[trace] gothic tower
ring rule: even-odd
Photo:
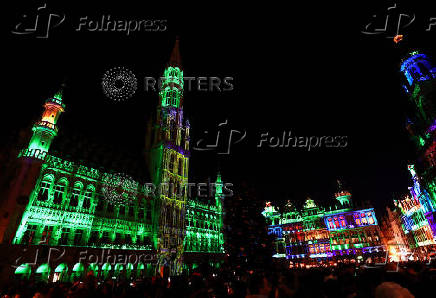
[[[56,125],[58,119],[60,115],[64,110],[65,106],[62,101],[62,88],[51,98],[47,99],[44,105],[44,111],[42,115],[41,120],[36,123],[33,127],[33,135],[29,143],[28,150],[33,151],[48,152],[53,138],[57,135],[58,129]]]
[[[424,123],[429,126],[436,117],[436,104],[434,101],[434,87],[433,87],[436,77],[436,67],[432,65],[427,55],[416,50],[407,54],[401,64],[401,72],[403,73],[405,82],[403,87],[408,95],[410,100],[415,106],[417,110],[416,116],[419,121]]]
[[[0,242],[11,243],[13,237],[29,199],[29,196],[33,189],[36,181],[40,173],[42,164],[50,147],[52,141],[57,134],[58,130],[56,123],[65,106],[62,101],[62,88],[52,97],[46,100],[43,113],[40,120],[35,123],[32,129],[33,133],[27,148],[21,151],[16,162],[17,163],[15,179],[11,182],[11,186],[9,192],[0,204],[2,215],[0,219]]]
[[[183,88],[184,84],[179,49],[179,42],[177,39],[169,61],[164,71],[159,92],[159,102],[157,110],[156,122],[153,128],[153,139],[151,151],[151,172],[153,183],[158,191],[158,203],[154,205],[158,220],[154,224],[155,235],[154,239],[159,258],[158,270],[161,275],[176,275],[181,273],[182,265],[183,248],[185,232],[185,215],[187,195],[188,170],[189,158],[189,122],[183,120]]]

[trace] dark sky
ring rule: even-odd
[[[350,189],[357,200],[370,200],[378,207],[392,200],[392,194],[405,192],[410,183],[407,164],[414,159],[414,149],[404,128],[407,107],[401,84],[399,70],[401,51],[386,34],[366,35],[360,32],[376,13],[382,21],[391,2],[373,1],[357,1],[351,6],[330,3],[297,5],[284,7],[267,7],[266,2],[237,8],[218,3],[213,6],[178,7],[167,4],[161,8],[121,2],[117,6],[102,2],[93,6],[86,2],[72,4],[47,3],[50,13],[65,14],[65,22],[51,30],[48,39],[38,39],[31,35],[15,35],[10,32],[21,19],[23,12],[34,16],[36,9],[35,2],[16,1],[3,9],[3,100],[2,135],[11,135],[18,129],[27,127],[41,114],[43,101],[65,80],[67,85],[65,92],[66,111],[59,122],[62,139],[77,133],[97,145],[94,152],[98,155],[101,150],[127,151],[133,160],[142,158],[147,118],[155,111],[158,98],[156,93],[144,91],[143,77],[148,76],[160,77],[169,57],[176,35],[180,36],[180,46],[185,76],[233,77],[234,90],[223,92],[185,91],[184,110],[192,125],[192,145],[200,138],[204,130],[216,131],[217,125],[227,119],[231,130],[247,131],[246,139],[232,146],[230,155],[219,155],[215,152],[192,151],[189,182],[201,182],[221,168],[224,180],[237,185],[244,181],[251,183],[266,200],[278,201],[288,199],[303,201],[307,195],[321,201],[332,197],[338,177]],[[114,19],[124,20],[143,19],[167,20],[167,30],[163,32],[135,32],[127,36],[125,32],[76,32],[80,17],[88,16],[89,20],[100,20],[102,15],[110,15]],[[261,133],[281,136],[285,130],[295,136],[348,136],[347,148],[315,148],[309,152],[304,148],[257,148]],[[399,11],[417,16],[414,23],[403,30],[409,45],[422,49],[434,57],[436,28],[426,33],[430,16],[436,16],[436,11],[429,6],[407,5]],[[101,79],[105,71],[116,66],[123,66],[132,70],[138,79],[138,90],[133,97],[123,102],[114,102],[104,96],[101,87]]]

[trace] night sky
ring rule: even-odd
[[[166,7],[156,8],[146,5],[121,3],[116,6],[104,2],[95,6],[75,1],[74,5],[47,4],[50,11],[67,15],[63,24],[51,30],[47,39],[39,39],[29,35],[15,35],[10,32],[20,20],[23,13],[34,14],[36,10],[35,2],[16,1],[3,10],[3,115],[1,120],[3,140],[30,126],[41,114],[43,101],[54,93],[62,82],[67,82],[64,97],[66,110],[58,123],[60,134],[51,148],[63,148],[60,144],[74,135],[94,145],[93,154],[98,155],[104,150],[118,152],[138,166],[143,160],[146,122],[155,111],[158,100],[157,93],[145,92],[143,78],[147,76],[159,77],[168,61],[176,36],[180,36],[180,49],[185,76],[233,77],[234,90],[222,92],[185,91],[184,111],[191,124],[192,131],[191,146],[202,137],[204,131],[215,132],[219,123],[228,120],[228,128],[246,132],[245,139],[231,147],[231,155],[218,155],[216,151],[203,152],[192,150],[189,178],[190,182],[202,182],[220,169],[224,180],[238,186],[244,181],[255,187],[261,199],[276,201],[291,199],[301,203],[308,195],[316,200],[325,201],[332,198],[337,179],[341,179],[357,201],[369,200],[379,208],[392,201],[393,194],[405,193],[411,183],[406,165],[415,159],[414,149],[404,128],[407,111],[407,99],[403,92],[399,70],[401,51],[386,34],[366,35],[360,32],[376,13],[383,19],[390,2],[372,1],[357,1],[350,7],[329,3],[318,5],[308,1],[305,5],[286,7],[268,7],[262,3],[237,8],[218,3],[214,6],[178,7],[165,3]],[[134,32],[127,36],[125,32],[76,32],[80,17],[99,20],[103,14],[120,20],[138,19],[167,20],[167,30],[163,32]],[[257,148],[262,133],[269,132],[269,136],[281,136],[285,130],[295,136],[347,136],[347,148],[315,148],[308,152],[306,148]],[[415,13],[416,21],[403,31],[406,44],[423,50],[435,58],[436,25],[431,32],[426,31],[431,16],[436,16],[436,11],[429,6],[409,6],[402,7],[402,12]],[[103,94],[100,82],[105,71],[117,65],[132,69],[138,79],[138,90],[132,98],[122,102],[114,102]],[[73,144],[63,150],[72,150]]]

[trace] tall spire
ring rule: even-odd
[[[340,193],[343,189],[342,186],[342,182],[338,179],[337,180],[338,190]]]
[[[179,37],[176,37],[175,45],[174,45],[170,58],[169,65],[172,66],[176,66],[181,67],[181,59],[179,47]]]
[[[62,101],[62,87],[53,97],[48,98],[45,102],[44,106],[44,110],[39,121],[36,122],[32,129],[33,133],[32,137],[27,148],[29,152],[48,152],[51,144],[58,131],[57,121],[61,113],[64,111],[65,105]]]

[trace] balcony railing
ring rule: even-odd
[[[39,149],[22,149],[18,155],[18,158],[23,157],[35,158],[36,159],[45,160],[47,156],[47,152]]]
[[[48,128],[53,130],[57,133],[58,132],[58,128],[52,123],[47,121],[39,121],[34,125],[37,126]]]

